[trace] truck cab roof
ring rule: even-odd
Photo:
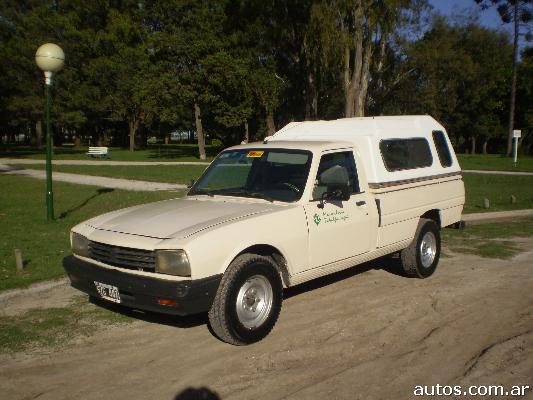
[[[308,150],[314,153],[317,153],[338,148],[353,148],[355,143],[347,141],[338,141],[321,139],[323,140],[310,140],[278,141],[252,142],[231,147],[227,150],[248,149],[277,149]]]

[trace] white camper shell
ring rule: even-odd
[[[221,340],[238,345],[255,342],[265,337],[274,327],[281,309],[283,289],[393,253],[400,254],[399,268],[409,277],[428,278],[437,269],[440,252],[440,228],[460,225],[465,196],[460,168],[444,128],[429,116],[359,118],[291,123],[263,142],[245,144],[226,149],[216,158],[184,197],[115,211],[85,221],[72,228],[71,243],[73,255],[65,258],[64,266],[74,287],[92,296],[133,308],[178,315],[186,315],[207,311],[212,332]]]
[[[439,162],[437,150],[432,136],[435,131],[446,132],[445,128],[429,115],[421,116],[389,116],[348,118],[329,121],[317,121],[291,122],[268,138],[268,142],[279,141],[339,141],[353,143],[357,148],[366,172],[368,183],[372,186],[382,185],[387,182],[417,179],[451,173],[460,173],[460,167],[454,152],[450,152],[452,159],[451,165],[444,166]],[[384,140],[410,138],[425,138],[429,145],[433,159],[432,165],[423,168],[388,170],[381,156],[380,143]],[[443,135],[450,150],[452,147],[447,135]]]

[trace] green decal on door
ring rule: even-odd
[[[342,222],[346,221],[349,217],[350,216],[344,212],[346,211],[342,210],[334,210],[336,211],[328,212],[322,212],[322,218],[319,214],[315,213],[313,217],[314,222],[318,226],[322,221],[325,223],[333,223]]]

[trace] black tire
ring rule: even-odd
[[[432,275],[436,269],[440,258],[441,246],[440,231],[434,220],[421,218],[419,222],[414,238],[411,244],[400,253],[401,264],[403,269],[407,276],[419,278],[426,278]],[[435,242],[431,243],[432,239]]]
[[[213,332],[220,340],[235,345],[243,345],[253,343],[261,340],[268,335],[274,326],[281,310],[283,294],[283,288],[280,274],[273,261],[269,257],[253,254],[243,254],[235,259],[224,274],[208,315],[210,326]]]

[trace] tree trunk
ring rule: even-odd
[[[102,133],[99,128],[95,129],[95,134],[97,138],[97,146],[101,147],[104,146],[104,138]]]
[[[42,145],[42,122],[40,119],[36,121],[35,128],[35,142],[34,144],[37,149],[41,149]]]
[[[345,105],[345,117],[353,116],[354,93],[350,89],[350,49],[347,44],[345,48],[345,52],[344,79],[344,83]]]
[[[487,149],[488,141],[486,138],[483,143],[482,148],[483,154],[487,154]]]
[[[310,72],[308,77],[309,83],[309,88],[310,90],[309,95],[311,102],[311,118],[315,120],[318,118],[318,89],[316,83],[316,76],[317,75],[312,72]]]
[[[373,51],[372,41],[368,38],[366,45],[365,43],[365,48],[362,68],[361,81],[358,94],[356,101],[355,116],[359,117],[363,117],[365,115],[365,111],[366,97],[368,89],[369,77],[370,65],[372,57]]]
[[[169,135],[165,135],[165,137],[164,141],[165,145],[168,145],[169,143]]]
[[[528,142],[523,148],[523,153],[525,156],[529,156],[531,149],[533,143],[532,142]]]
[[[475,136],[471,136],[471,154],[475,154],[476,152],[476,140]]]
[[[273,110],[268,110],[267,112],[266,121],[268,136],[272,136],[276,131],[274,120],[274,115]]]
[[[205,146],[205,142],[202,124],[201,119],[201,112],[199,104],[196,101],[194,104],[195,122],[197,134],[198,147],[199,151],[199,157],[202,161],[206,159]]]
[[[138,119],[135,115],[130,119],[129,124],[129,150],[134,152],[135,148],[135,136],[137,131],[138,125]]]
[[[369,72],[372,55],[372,38],[369,34],[366,44],[364,43],[363,8],[361,0],[358,0],[355,5],[354,14],[354,24],[355,28],[354,37],[354,56],[351,77],[349,72],[350,66],[350,53],[349,48],[345,49],[344,83],[345,89],[345,117],[364,116],[364,107],[368,85]]]
[[[247,119],[244,123],[245,132],[244,133],[244,141],[245,143],[249,143],[249,129],[248,122]]]
[[[305,108],[305,120],[316,120],[318,116],[318,109],[317,111],[318,103],[318,93],[316,81],[316,75],[314,71],[310,70],[307,75],[306,101]]]
[[[513,54],[512,77],[512,82],[510,103],[509,124],[508,136],[507,145],[507,156],[511,156],[513,148],[513,139],[514,119],[515,109],[516,89],[517,79],[518,57],[518,46],[519,26],[518,5],[519,1],[515,1],[513,8],[514,8],[514,31]]]

